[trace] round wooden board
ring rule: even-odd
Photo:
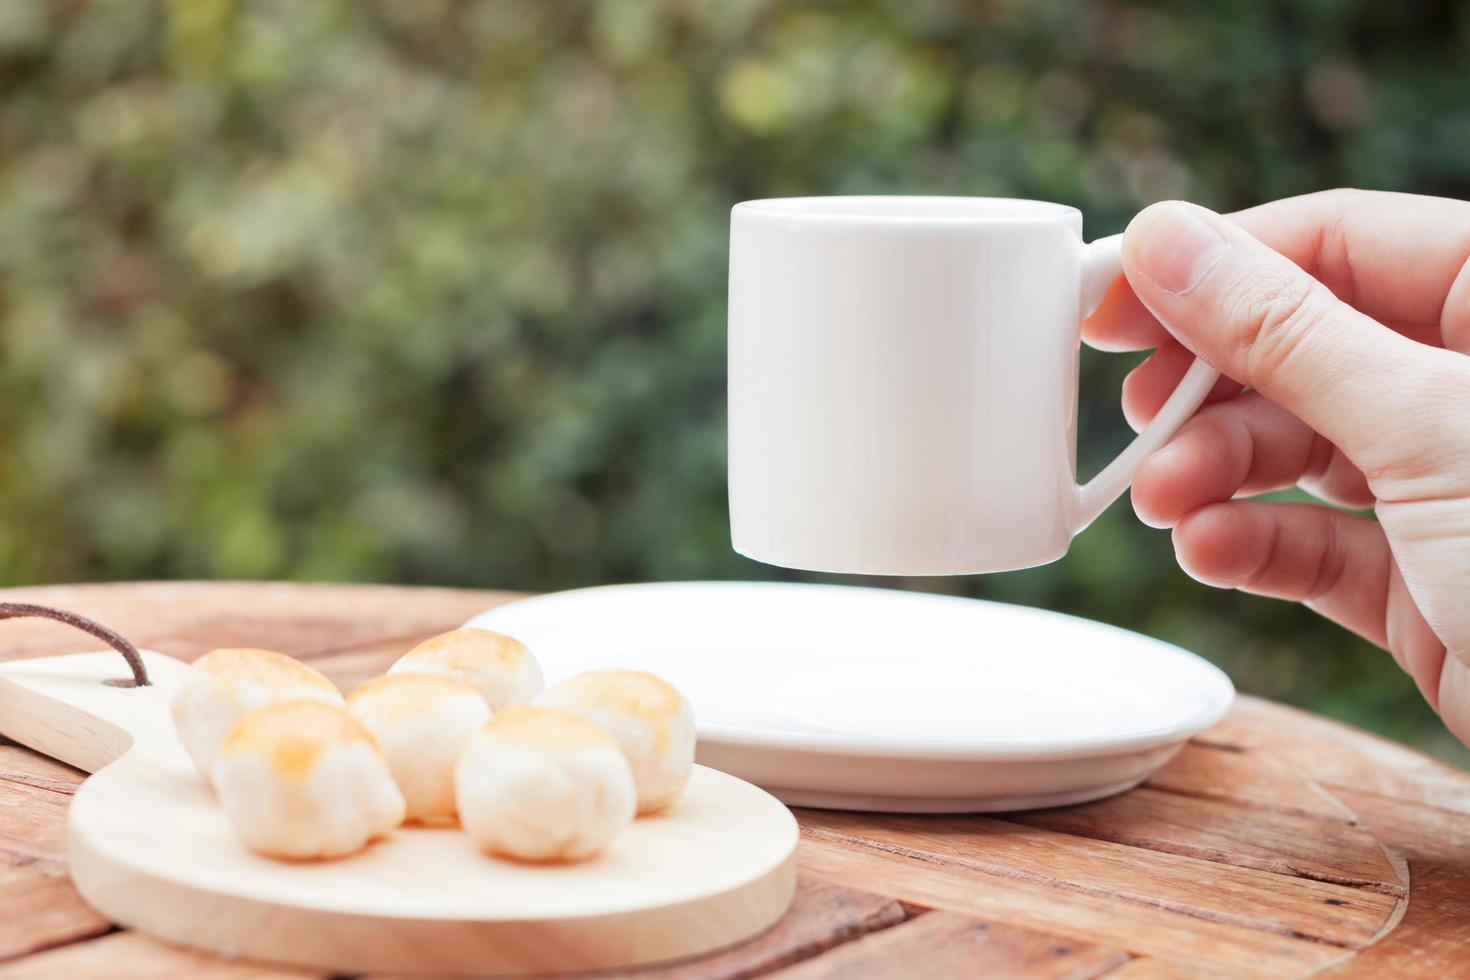
[[[484,857],[455,829],[402,828],[357,856],[332,862],[286,863],[256,856],[240,846],[173,735],[166,700],[186,665],[160,654],[145,653],[155,687],[128,690],[103,683],[123,674],[120,658],[110,652],[30,660],[0,666],[0,734],[90,771],[108,767],[84,783],[70,807],[71,876],[87,901],[112,920],[180,943],[235,954],[344,972],[377,971],[493,974],[616,968],[692,956],[745,940],[779,920],[794,896],[797,825],[788,810],[766,792],[719,771],[697,766],[685,796],[666,814],[639,819],[599,857],[577,865],[531,866]]]

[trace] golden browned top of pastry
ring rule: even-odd
[[[450,631],[428,639],[412,649],[401,658],[400,663],[417,664],[433,664],[449,670],[470,668],[491,660],[508,669],[516,667],[527,655],[526,647],[517,639],[487,630],[467,628]]]
[[[334,685],[322,674],[303,662],[271,650],[243,648],[223,648],[211,651],[195,661],[193,667],[223,681],[249,681],[271,688],[301,685],[317,687],[327,691],[335,691]]]
[[[671,717],[677,713],[682,697],[671,684],[650,673],[632,670],[602,670],[585,672],[568,679],[558,686],[574,694],[579,702],[590,708],[603,708],[657,722]]]
[[[365,743],[377,751],[376,743],[366,728],[344,708],[318,701],[300,700],[276,703],[247,713],[230,729],[220,748],[221,758],[244,754],[258,754],[266,757],[275,771],[283,777],[300,777],[309,772],[324,752],[334,747]]]
[[[391,721],[419,714],[432,713],[443,698],[464,694],[480,697],[479,693],[471,686],[448,676],[422,673],[402,673],[382,676],[368,681],[357,688],[347,700],[349,707],[365,708]]]
[[[516,745],[535,748],[557,749],[604,745],[616,748],[616,742],[606,730],[592,721],[573,713],[550,708],[514,706],[501,710],[485,727],[481,733]]]

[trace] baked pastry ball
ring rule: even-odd
[[[216,649],[195,661],[171,700],[171,711],[178,736],[208,785],[216,753],[224,737],[239,718],[247,712],[274,703],[295,700],[312,700],[342,706],[342,695],[324,675],[300,661],[273,651],[257,649]]]
[[[403,822],[405,801],[369,731],[344,707],[315,701],[294,701],[269,705],[243,715],[220,744],[212,775],[220,802],[238,838],[251,850],[273,857],[296,859],[328,858],[351,854]]]
[[[455,779],[460,823],[478,847],[487,853],[527,861],[545,862],[582,860],[598,854],[635,815],[636,791],[629,765],[610,734],[578,715],[544,708],[515,706],[500,712],[469,740],[455,767]]]
[[[479,692],[468,685],[448,677],[410,673],[376,678],[359,687],[347,700],[348,709],[373,735],[407,804],[406,819],[425,821],[451,818],[455,815],[454,766],[458,755],[470,737],[490,720],[492,712]]]
[[[445,633],[425,641],[402,656],[389,670],[388,674],[425,673],[451,677],[468,684],[480,692],[494,712],[512,705],[529,703],[542,691],[543,681],[540,667],[525,646],[519,640],[487,630],[464,628]]]
[[[638,814],[647,814],[666,808],[682,794],[692,770],[696,739],[692,709],[688,701],[671,685],[653,674],[628,670],[588,671],[557,683],[545,692],[539,704],[584,716],[607,730],[616,740],[629,761],[638,790]]]

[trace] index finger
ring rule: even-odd
[[[1470,202],[1398,193],[1349,190],[1334,190],[1276,201],[1227,215],[1233,222],[1322,282],[1338,297],[1365,314],[1420,342],[1470,349]],[[1121,276],[1083,327],[1083,337],[1090,345],[1106,350],[1132,350],[1158,347],[1168,335]]]

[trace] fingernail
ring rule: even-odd
[[[1183,294],[1194,288],[1220,259],[1230,244],[1213,226],[1201,218],[1192,208],[1182,204],[1171,204],[1160,208],[1144,230],[1145,235],[1138,257],[1140,268],[1156,285],[1172,293]]]

